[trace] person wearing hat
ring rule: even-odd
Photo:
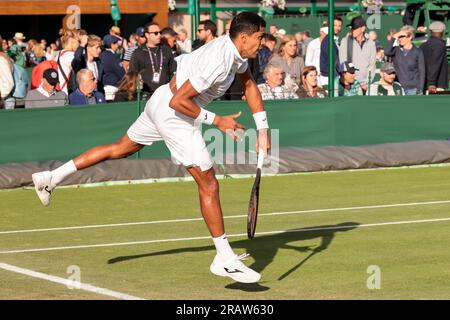
[[[122,63],[125,70],[128,71],[130,62],[132,55],[136,49],[140,46],[145,44],[146,42],[145,31],[144,27],[138,27],[135,32],[136,36],[136,42],[129,46],[124,55]]]
[[[124,54],[129,47],[127,41],[124,37],[122,37],[120,28],[117,26],[112,26],[109,31],[109,35],[111,35],[119,38],[120,39],[118,43],[120,45],[119,46],[116,53],[121,57],[121,60],[123,58]]]
[[[424,57],[426,74],[425,81],[425,89],[430,93],[443,90],[448,87],[448,71],[449,67],[446,50],[446,44],[444,40],[444,36],[446,31],[446,26],[443,22],[435,21],[430,24],[429,29],[431,32],[431,36],[420,48],[422,49]]]
[[[335,78],[334,88],[336,97],[347,96],[363,96],[363,90],[360,84],[356,78],[356,72],[360,70],[358,70],[353,63],[346,61],[341,63],[339,67],[339,76]]]
[[[40,86],[36,89],[29,91],[26,96],[25,101],[25,108],[35,108],[58,107],[67,105],[68,100],[67,96],[64,92],[56,90],[56,86],[59,82],[58,72],[54,69],[50,68],[43,72],[43,75]]]
[[[415,29],[411,26],[403,26],[400,31],[393,35],[393,39],[385,47],[385,56],[391,57],[393,63],[396,71],[398,82],[400,82],[405,91],[405,95],[414,95],[422,93],[425,82],[425,65],[423,52],[412,43],[414,37]]]
[[[125,70],[123,67],[122,62],[120,58],[116,53],[119,47],[120,38],[116,36],[112,35],[106,35],[103,39],[105,50],[100,55],[100,59],[103,65],[104,69],[103,75],[101,81],[104,87],[105,96],[107,101],[114,101],[114,96],[118,89],[119,84],[125,74]]]
[[[370,96],[404,96],[404,91],[400,83],[395,81],[396,73],[394,65],[389,62],[387,62],[382,65],[380,69],[380,73],[381,79],[378,81],[371,84],[369,91]]]
[[[24,68],[26,67],[26,57],[25,50],[27,46],[26,43],[22,42],[27,38],[22,34],[24,33],[16,32],[14,38],[13,38],[15,43],[10,47],[7,53],[13,60],[15,64],[20,66]]]
[[[343,61],[352,62],[357,69],[356,74],[356,78],[365,92],[367,91],[369,82],[372,81],[376,71],[376,47],[375,42],[369,39],[365,34],[366,28],[366,22],[362,16],[358,16],[353,18],[347,27],[350,27],[350,34],[342,39],[339,51],[339,61]]]

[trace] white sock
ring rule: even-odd
[[[229,244],[228,240],[227,239],[226,233],[223,234],[223,235],[212,239],[216,248],[217,252],[218,255],[225,260],[231,258],[235,255],[232,249]]]
[[[51,183],[53,187],[54,187],[67,177],[77,171],[77,169],[72,159],[70,161],[52,171],[51,170],[52,176]]]

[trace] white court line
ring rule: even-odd
[[[34,252],[53,251],[75,249],[122,246],[170,242],[185,241],[200,240],[211,239],[211,236],[201,236],[199,237],[179,238],[169,239],[153,240],[130,242],[87,245],[72,246],[60,247],[44,248],[20,250],[0,251],[0,254],[25,253]],[[356,225],[347,225],[323,227],[317,227],[297,229],[273,231],[259,232],[255,235],[265,235],[285,233],[296,232],[318,231],[323,230],[353,229],[365,227],[374,227],[392,225],[413,224],[422,223],[450,221],[450,217],[448,218],[444,218],[420,220],[400,221],[391,222]],[[240,234],[232,234],[226,236],[228,237],[238,237],[247,236],[247,233],[242,233]]]
[[[150,221],[136,222],[112,224],[92,225],[63,227],[36,229],[18,230],[4,231],[0,231],[0,235],[7,234],[40,232],[53,231],[75,230],[80,229],[103,228],[114,227],[118,227],[138,225],[158,224],[169,223],[189,222],[196,221],[203,221],[203,218],[191,218],[187,219],[180,219],[164,220]],[[362,206],[354,207],[331,208],[323,209],[316,209],[296,211],[277,212],[269,213],[259,213],[259,216],[268,216],[287,215],[308,213],[350,211],[355,210],[378,209],[382,208],[405,207],[409,206],[430,205],[450,203],[450,200],[443,200],[441,201],[420,202],[410,203],[405,203],[381,205]],[[231,219],[248,217],[247,215],[234,215],[230,216],[224,216],[224,219]]]
[[[123,300],[145,300],[145,299],[106,289],[82,283],[74,283],[73,281],[59,277],[38,272],[32,270],[26,269],[3,263],[0,263],[0,268],[5,270],[40,279],[45,280],[52,282],[61,284],[67,286],[72,286],[78,289],[103,295],[112,297]]]

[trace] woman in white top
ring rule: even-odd
[[[69,89],[72,90],[70,87],[70,83],[75,83],[71,77],[74,76],[72,70],[72,61],[74,58],[74,53],[79,46],[78,36],[72,31],[66,31],[61,38],[63,49],[55,56],[54,60],[58,62],[58,68],[59,82],[60,86],[59,89],[69,95]]]

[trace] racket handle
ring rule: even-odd
[[[261,148],[260,147],[258,154],[257,168],[260,169],[262,169],[264,160],[264,150]]]

